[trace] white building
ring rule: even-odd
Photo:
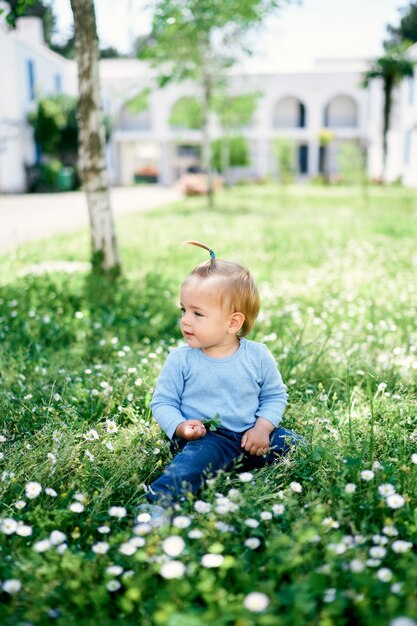
[[[23,192],[26,188],[26,180],[25,165],[36,163],[37,153],[32,130],[27,121],[28,115],[36,107],[36,100],[39,95],[46,95],[63,92],[69,94],[76,94],[75,65],[48,49],[44,42],[42,24],[38,18],[23,18],[18,20],[16,31],[9,31],[4,22],[0,22],[0,84],[1,88],[0,105],[0,192]]]
[[[354,142],[367,151],[369,175],[379,177],[382,169],[382,89],[376,80],[366,91],[360,86],[362,75],[369,65],[365,60],[318,60],[313,71],[241,75],[230,74],[230,89],[234,94],[260,92],[257,108],[251,125],[241,130],[250,148],[251,165],[241,174],[254,177],[276,176],[277,170],[275,146],[277,138],[284,137],[292,140],[296,150],[295,169],[299,176],[314,177],[324,169],[324,148],[320,146],[319,138],[324,128],[331,133],[332,140],[326,151],[326,170],[331,174],[338,174],[340,151],[346,142]],[[157,88],[150,69],[145,63],[132,59],[116,59],[100,61],[100,72],[104,110],[112,117],[112,132],[108,153],[110,183],[116,185],[131,185],[138,179],[155,176],[161,184],[170,185],[190,166],[199,164],[202,133],[199,129],[175,128],[170,123],[172,109],[181,98],[197,96],[194,84],[171,85],[162,90]],[[20,192],[26,189],[25,166],[35,163],[38,157],[31,129],[27,122],[28,113],[35,107],[37,97],[61,92],[74,95],[76,91],[76,64],[50,51],[44,43],[41,24],[37,18],[20,18],[16,32],[0,24],[0,192]],[[398,91],[389,140],[388,180],[402,178],[405,184],[417,186],[417,137],[416,79],[403,82]],[[149,90],[148,106],[135,114],[127,104],[145,89]],[[213,116],[212,125],[213,138],[220,136],[219,125]],[[417,61],[417,45],[409,51]]]

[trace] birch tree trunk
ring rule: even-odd
[[[76,55],[78,70],[79,100],[79,156],[81,177],[86,192],[91,231],[92,251],[92,266],[93,272],[109,273],[117,276],[120,272],[120,261],[110,202],[105,153],[105,131],[100,99],[99,68],[99,51],[94,4],[94,0],[70,0],[74,19]]]

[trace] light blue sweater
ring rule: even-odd
[[[186,419],[212,419],[216,414],[220,415],[222,426],[235,432],[242,432],[254,426],[257,417],[264,417],[276,427],[281,421],[287,402],[287,393],[274,359],[264,344],[241,338],[238,350],[228,358],[211,358],[200,349],[183,346],[172,350],[168,356],[159,376],[153,398],[150,405],[154,416],[169,438],[172,438],[178,425]]]

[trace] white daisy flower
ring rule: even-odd
[[[402,540],[397,540],[393,542],[391,547],[394,552],[397,553],[404,553],[408,551],[412,548],[413,544],[410,542]]]
[[[45,489],[45,493],[51,497],[56,497],[58,496],[57,492],[53,489],[49,487],[48,487],[46,488]]]
[[[2,584],[2,588],[5,593],[12,594],[17,593],[21,590],[22,586],[22,584],[19,580],[15,579],[8,579],[10,580],[5,580]]]
[[[184,564],[180,561],[176,560],[172,560],[165,563],[161,566],[160,573],[161,576],[166,579],[173,579],[180,578],[186,573],[186,568]]]
[[[24,508],[25,507],[27,503],[23,500],[17,500],[14,505],[16,509],[20,510]]]
[[[411,461],[412,463],[417,465],[417,453],[413,453],[411,456]]]
[[[127,511],[125,507],[117,506],[111,506],[108,512],[110,516],[115,517],[119,519],[126,517],[127,513]]]
[[[357,489],[357,485],[353,483],[347,483],[344,489],[345,493],[349,494],[353,494],[356,490]]]
[[[259,521],[253,518],[249,518],[244,521],[245,525],[251,528],[257,528],[259,525]]]
[[[380,559],[384,557],[385,557],[386,553],[387,553],[386,549],[381,546],[374,546],[370,548],[369,553],[372,558],[376,558]]]
[[[396,536],[398,536],[398,531],[394,526],[390,525],[387,525],[383,527],[383,531],[382,532],[386,535],[391,537]]]
[[[366,481],[370,481],[374,479],[375,475],[375,473],[371,470],[363,470],[361,473],[361,478]]]
[[[187,516],[176,516],[172,521],[172,525],[178,528],[183,529],[189,527],[191,523],[191,519]]]
[[[388,568],[382,568],[377,571],[377,577],[380,581],[385,582],[390,582],[392,578],[392,571]]]
[[[35,542],[35,543],[32,547],[36,552],[41,553],[46,551],[50,549],[51,547],[51,543],[49,539],[46,539]]]
[[[111,420],[107,420],[106,423],[106,429],[107,433],[109,433],[113,434],[118,432],[118,427],[115,421]]]
[[[244,546],[247,547],[251,549],[257,549],[261,544],[261,540],[260,542],[259,538],[253,537],[252,538],[248,538],[244,543]]]
[[[400,616],[398,617],[393,619],[389,624],[389,626],[417,626],[417,621],[411,618],[404,616]]]
[[[105,525],[98,527],[97,530],[100,534],[106,534],[110,532],[110,527],[106,525]]]
[[[32,499],[36,498],[41,492],[42,491],[42,487],[39,482],[33,481],[28,483],[27,483],[25,487],[25,493],[27,498]]]
[[[16,531],[18,527],[18,525],[17,521],[12,518],[5,518],[1,520],[0,521],[0,530],[3,534],[10,535],[14,534]]]
[[[404,505],[405,501],[403,497],[398,494],[394,494],[387,497],[386,502],[389,507],[393,509],[397,509],[400,508]]]
[[[102,554],[106,554],[110,547],[109,543],[105,542],[98,542],[92,546],[92,550],[94,553],[102,555]]]
[[[302,485],[298,482],[292,481],[289,486],[290,490],[294,492],[295,493],[301,493],[302,491]]]
[[[181,537],[177,536],[170,536],[165,539],[162,544],[162,549],[168,556],[175,557],[179,556],[183,551],[185,547],[185,542]]]
[[[126,542],[121,544],[119,548],[119,552],[124,555],[129,556],[133,555],[137,550],[136,546],[129,542]]]
[[[26,525],[21,522],[19,522],[16,530],[16,534],[23,537],[28,537],[32,535],[32,528],[28,525]]]
[[[384,483],[386,484],[381,484],[378,488],[378,493],[384,497],[387,497],[394,494],[395,493],[395,489],[393,485],[388,483]]]
[[[223,564],[224,560],[224,556],[220,554],[213,554],[209,553],[207,554],[206,554],[202,557],[201,562],[202,566],[208,568],[215,568],[219,567]]]
[[[285,510],[285,506],[282,504],[276,504],[272,506],[272,511],[274,515],[278,516],[283,514]]]
[[[85,508],[80,502],[73,502],[69,507],[69,508],[72,512],[79,513],[83,512]]]
[[[241,482],[249,482],[253,480],[254,476],[252,473],[248,472],[238,473],[238,478],[239,478]]]
[[[201,500],[197,500],[194,505],[194,510],[195,508],[196,512],[204,514],[209,513],[211,509],[211,505],[207,502]]]
[[[118,581],[114,579],[107,582],[106,587],[108,591],[113,592],[114,592],[120,589],[121,587],[121,583]]]
[[[203,535],[202,531],[201,531],[197,529],[193,529],[195,530],[191,530],[188,534],[188,537],[191,539],[198,539],[202,537]]]
[[[112,565],[114,566],[108,566],[105,571],[106,571],[107,574],[115,576],[121,575],[123,573],[123,569],[122,567],[117,565]]]
[[[248,610],[252,612],[259,613],[264,611],[268,608],[270,601],[267,595],[263,593],[257,592],[252,592],[245,597],[243,601],[243,606]]]
[[[272,518],[273,517],[271,512],[267,511],[262,511],[264,512],[261,512],[260,516],[262,520],[267,521],[271,520]]]
[[[49,539],[52,545],[58,545],[62,543],[66,542],[67,538],[65,534],[59,530],[55,530],[51,532]]]

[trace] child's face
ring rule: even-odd
[[[181,289],[181,304],[182,316],[180,325],[182,333],[189,346],[193,348],[200,348],[208,354],[215,356],[217,351],[221,356],[221,352],[238,343],[236,335],[243,322],[239,316],[244,319],[242,314],[232,312],[226,302],[221,305],[218,280],[214,279],[201,279],[197,277],[190,277]]]

